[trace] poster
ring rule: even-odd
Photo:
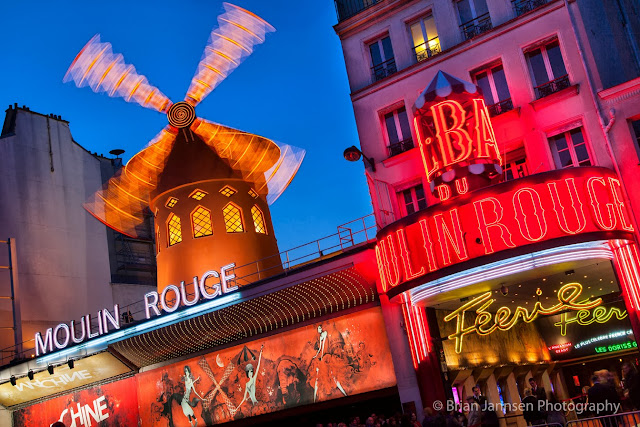
[[[138,411],[135,376],[123,380],[94,387],[49,400],[14,412],[14,427],[31,427],[36,426],[47,427],[57,421],[62,421],[67,427],[133,427],[138,426]]]
[[[301,405],[330,400],[394,386],[396,380],[382,316],[379,307],[316,323],[300,328],[235,346],[143,373],[138,375],[138,398],[142,426],[179,427],[211,425],[286,409]]]

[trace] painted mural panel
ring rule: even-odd
[[[62,421],[66,426],[73,427],[132,427],[138,425],[138,411],[135,376],[119,381],[83,390],[30,406],[14,412],[14,426],[19,427],[48,426],[57,421]]]
[[[138,393],[142,426],[179,427],[211,425],[272,412],[297,406],[334,399],[393,386],[397,383],[380,308],[375,308],[332,319],[205,355],[138,375]]]

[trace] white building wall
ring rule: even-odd
[[[113,307],[106,230],[105,226],[86,212],[82,206],[83,202],[102,185],[99,160],[73,141],[68,122],[18,108],[13,136],[10,132],[0,139],[0,240],[10,237],[16,239],[17,246],[22,315],[22,331],[24,340],[32,339],[36,331],[42,331],[51,326],[92,312],[94,316],[99,309]],[[0,336],[0,346],[6,347],[14,343],[9,332]],[[8,303],[0,303],[6,324]],[[32,342],[25,347],[34,347]]]

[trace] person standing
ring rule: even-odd
[[[635,368],[631,363],[625,362],[622,366],[622,370],[624,377],[624,386],[625,394],[627,395],[630,406],[635,410],[640,409],[640,377]]]
[[[544,387],[539,387],[537,383],[534,378],[529,378],[529,382],[531,389],[532,395],[538,399],[539,400],[541,400],[546,401],[547,399],[546,391]]]
[[[466,400],[469,406],[469,411],[467,415],[468,427],[481,427],[481,414],[480,407],[477,401],[475,396],[467,396]]]
[[[523,406],[523,415],[528,425],[534,425],[545,424],[545,418],[543,413],[539,409],[539,400],[533,393],[531,389],[527,388],[525,391],[525,396],[522,400]]]

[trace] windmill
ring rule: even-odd
[[[268,207],[285,191],[304,158],[304,151],[287,145],[278,145],[269,139],[222,125],[197,117],[195,107],[239,65],[274,28],[261,18],[242,8],[224,2],[224,13],[218,17],[218,27],[213,30],[184,101],[173,103],[132,66],[125,63],[122,55],[114,53],[110,44],[101,41],[99,35],[94,36],[75,57],[63,81],[73,81],[79,87],[89,86],[94,92],[105,92],[167,115],[169,124],[83,205],[86,210],[109,227],[130,237],[151,238],[144,234],[145,213],[150,209],[154,216],[158,272],[158,290],[162,291],[165,287],[232,263],[238,266],[252,264],[237,275],[247,276],[252,268],[256,273],[247,280],[256,280],[283,271]]]

